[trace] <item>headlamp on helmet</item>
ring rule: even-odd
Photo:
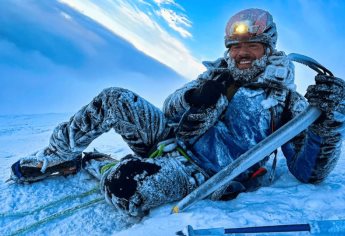
[[[233,26],[233,35],[241,35],[249,32],[249,26],[247,22],[236,22]]]
[[[272,48],[275,48],[277,37],[276,28],[271,15],[266,11],[259,9],[248,9],[238,13],[231,17],[227,24],[226,28],[225,43],[226,47],[231,47],[231,45],[236,44],[240,42],[258,42],[266,44]]]
[[[228,37],[234,40],[239,40],[248,38],[248,39],[256,35],[257,32],[259,28],[258,26],[252,24],[252,22],[248,21],[240,21],[233,23],[233,24],[229,30],[228,35]]]

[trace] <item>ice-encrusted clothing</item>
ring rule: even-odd
[[[223,95],[219,100],[217,104],[205,111],[203,119],[199,119],[204,129],[187,138],[183,134],[177,137],[189,145],[196,163],[212,176],[250,148],[265,138],[272,132],[270,126],[273,118],[276,130],[304,110],[308,104],[304,97],[298,94],[294,88],[294,71],[293,64],[286,58],[278,63],[273,60],[255,82],[241,86],[229,102]],[[341,142],[341,132],[330,128],[329,133],[317,134],[315,125],[311,125],[308,129],[281,147],[290,171],[298,179],[303,182],[318,182],[323,180],[335,166],[339,157]],[[199,87],[204,80],[212,79],[212,71],[226,67],[225,59],[221,58],[212,63],[207,63],[208,71],[203,74],[196,80],[189,83],[168,97],[164,104],[164,112],[166,117],[177,125],[182,116],[190,107],[183,97],[188,90]]]
[[[94,139],[113,128],[127,143],[136,155],[126,158],[105,173],[101,182],[101,187],[108,201],[121,211],[132,216],[143,216],[150,209],[159,205],[180,199],[204,182],[208,178],[219,171],[249,149],[268,136],[272,131],[272,125],[277,129],[305,109],[307,105],[306,100],[294,90],[294,66],[282,52],[275,52],[268,59],[269,63],[264,72],[258,75],[254,82],[243,84],[236,84],[237,89],[232,97],[221,96],[214,106],[192,109],[184,99],[184,94],[191,89],[199,87],[205,80],[215,79],[214,74],[227,69],[227,58],[221,58],[214,62],[206,63],[208,70],[197,79],[189,83],[168,97],[164,103],[163,112],[133,92],[120,88],[109,88],[104,90],[68,121],[57,126],[52,135],[48,148],[29,158],[21,160],[21,164],[36,167],[43,163],[44,168],[75,159]],[[290,172],[302,182],[318,182],[324,179],[334,167],[339,157],[341,141],[341,130],[330,125],[326,130],[324,125],[314,124],[282,147]],[[258,178],[253,180],[249,177],[258,167],[264,164],[264,160],[236,178],[230,185],[219,191],[212,199],[219,199],[224,194],[233,197],[240,192],[253,190],[260,185]],[[190,161],[173,148],[164,152],[155,159],[147,159],[158,143],[167,139],[176,140],[173,146],[178,144],[191,154]],[[185,131],[183,124],[184,119],[192,120],[198,129]],[[340,112],[336,118],[345,121],[345,115]]]
[[[116,133],[120,134],[135,154],[125,158],[103,175],[101,189],[104,193],[108,202],[112,204],[121,212],[137,217],[141,217],[150,209],[159,205],[181,199],[197,187],[207,179],[207,175],[203,174],[202,170],[189,161],[175,150],[163,151],[163,155],[154,159],[148,158],[150,151],[155,148],[159,141],[169,139],[173,134],[172,127],[159,109],[129,90],[113,87],[104,90],[78,112],[67,122],[63,123],[56,127],[50,139],[49,150],[54,150],[54,156],[46,156],[45,160],[51,163],[73,160],[79,154],[97,137],[113,128]]]
[[[245,88],[240,88],[229,103],[225,110],[222,118],[204,134],[201,136],[193,146],[193,151],[196,157],[198,157],[197,163],[205,168],[210,175],[216,173],[231,163],[242,154],[254,146],[259,142],[268,136],[271,132],[270,122],[271,116],[270,110],[263,107],[261,103],[267,99],[267,95],[262,88],[254,90]]]
[[[62,123],[56,127],[51,136],[49,145],[50,149],[55,150],[59,155],[71,158],[80,154],[97,137],[113,128],[115,132],[121,135],[124,140],[137,155],[145,157],[158,140],[166,139],[171,131],[162,112],[157,108],[141,97],[131,91],[121,88],[113,87],[105,89],[88,104],[82,108],[66,122]]]

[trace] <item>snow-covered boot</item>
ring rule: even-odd
[[[11,168],[11,174],[10,179],[18,183],[31,182],[35,182],[43,179],[50,176],[59,175],[63,175],[63,176],[77,173],[80,167],[81,154],[76,156],[71,154],[63,156],[57,154],[57,152],[48,147],[47,147],[30,155],[26,157],[22,158],[13,164]]]
[[[86,170],[88,173],[99,180],[101,180],[102,175],[105,171],[109,169],[115,165],[119,162],[118,160],[114,159],[109,155],[102,153],[101,153],[96,150],[92,151],[94,152],[83,152],[83,155],[81,163],[82,169]]]

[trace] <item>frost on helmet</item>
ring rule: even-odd
[[[273,18],[271,14],[266,11],[259,9],[247,9],[242,11],[241,11],[231,17],[227,24],[225,32],[225,45],[228,49],[232,45],[241,42],[258,42],[266,44],[273,49],[276,47],[277,37],[277,32],[275,23],[273,22]]]

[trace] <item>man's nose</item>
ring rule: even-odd
[[[250,54],[248,48],[245,46],[241,46],[238,53],[238,56],[248,56]]]

